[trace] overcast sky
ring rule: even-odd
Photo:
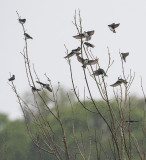
[[[95,30],[95,33],[92,38],[91,42],[96,46],[93,50],[93,54],[99,58],[99,62],[102,68],[106,67],[108,62],[107,51],[107,46],[109,47],[112,59],[116,60],[109,72],[106,82],[110,85],[116,81],[118,76],[122,75],[119,53],[119,48],[121,52],[130,52],[129,56],[125,65],[127,75],[132,68],[132,73],[137,73],[133,84],[131,88],[131,94],[136,94],[140,97],[142,94],[140,84],[140,76],[143,77],[144,88],[146,92],[146,74],[145,70],[146,62],[145,63],[146,55],[146,0],[92,0],[88,1],[82,0],[14,0],[0,0],[1,3],[0,8],[0,22],[1,20],[0,30],[1,34],[0,39],[1,56],[0,61],[0,71],[1,75],[0,84],[1,88],[0,97],[1,101],[0,112],[7,113],[11,119],[22,118],[23,116],[14,93],[8,84],[9,72],[16,75],[16,79],[14,82],[20,94],[23,95],[26,91],[30,90],[26,77],[23,58],[20,53],[23,49],[24,45],[24,38],[21,25],[18,23],[16,9],[22,17],[27,19],[25,26],[27,31],[33,38],[33,40],[28,40],[29,56],[36,69],[39,79],[46,83],[45,72],[51,78],[53,85],[56,85],[58,81],[65,87],[70,89],[72,88],[68,64],[64,58],[65,54],[64,43],[68,47],[69,51],[78,47],[80,42],[71,37],[78,33],[72,23],[75,9],[80,9],[83,22],[83,30],[87,31],[90,30]],[[74,56],[71,61],[73,66],[73,72],[76,84],[79,88],[82,94],[85,83],[84,82],[81,65]],[[113,23],[120,23],[120,25],[116,34],[112,33],[106,25]],[[90,80],[90,86],[95,98],[100,98],[98,91],[94,87],[93,80]],[[112,96],[112,90],[109,85],[109,94]]]

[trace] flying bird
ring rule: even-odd
[[[51,89],[49,84],[45,84],[39,81],[35,81],[40,84],[46,89],[51,92],[52,92],[52,89]]]
[[[69,58],[76,54],[79,54],[77,55],[82,54],[78,52],[82,49],[79,47],[76,49],[74,49],[70,52],[72,53],[70,53],[66,56],[63,58]]]
[[[25,39],[33,39],[29,34],[25,33],[24,32]]]
[[[94,48],[95,46],[93,44],[86,42],[83,43],[88,47],[90,47]]]
[[[18,21],[19,19],[19,23],[24,24],[26,21],[26,19],[20,19],[19,17]]]
[[[91,75],[99,76],[100,75],[107,76],[105,72],[102,68],[97,69],[99,70],[93,71],[93,74]]]
[[[80,39],[85,38],[85,41],[89,41],[90,40],[92,35],[93,35],[95,31],[93,29],[92,31],[88,31],[78,35],[74,36],[73,37],[77,39]]]
[[[13,76],[8,79],[10,81],[16,80],[15,79],[15,75],[11,75]]]
[[[37,87],[31,86],[32,90],[32,92],[40,91],[42,90],[35,88]]]
[[[121,53],[122,58],[126,63],[126,57],[129,56],[129,52],[125,53]]]
[[[127,120],[124,122],[129,123],[139,122],[140,121],[132,120]]]
[[[98,63],[98,59],[93,60],[85,59],[84,59],[78,55],[77,56],[77,60],[84,65],[81,67],[86,68],[87,65],[93,65]]]
[[[117,24],[113,23],[109,25],[108,24],[109,29],[114,33],[116,33],[115,28],[116,28],[121,24],[119,23]]]
[[[122,84],[122,83],[126,84],[129,83],[125,80],[121,78],[118,78],[117,82],[116,82],[113,84],[109,86],[116,87]]]

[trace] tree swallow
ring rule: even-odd
[[[40,84],[46,89],[51,92],[52,92],[52,89],[51,89],[49,84],[45,84],[41,82],[37,81],[36,82]]]
[[[16,80],[15,79],[15,75],[11,75],[13,76],[8,79],[10,81]]]
[[[116,33],[115,28],[116,28],[121,24],[119,23],[117,24],[113,23],[109,25],[108,26],[111,31],[113,31],[113,33]]]
[[[118,78],[117,82],[116,82],[113,84],[109,86],[116,87],[122,84],[122,83],[126,84],[129,83],[125,80],[120,78]]]
[[[42,91],[41,90],[36,88],[37,87],[31,86],[32,90],[32,92],[38,91]]]
[[[82,54],[78,52],[82,49],[79,47],[76,49],[74,49],[70,52],[72,53],[70,53],[66,56],[63,58],[69,58],[76,54]]]
[[[26,21],[26,19],[20,19],[19,17],[19,23],[24,24]]]
[[[25,39],[33,39],[31,36],[26,33],[24,33]]]
[[[129,56],[129,52],[125,53],[121,53],[122,58],[126,63],[126,57]]]
[[[105,72],[102,68],[97,69],[99,70],[94,71],[92,75],[99,76],[100,75],[107,76]]]
[[[93,60],[85,59],[84,59],[78,55],[77,56],[77,60],[84,65],[81,67],[86,68],[87,65],[93,65],[98,63],[98,59]]]
[[[74,36],[73,37],[77,39],[85,38],[85,41],[89,41],[90,40],[92,35],[93,35],[95,31],[93,29],[92,31],[88,31],[78,35]]]
[[[86,42],[83,43],[88,47],[90,47],[94,48],[95,46],[93,44]]]

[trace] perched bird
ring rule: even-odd
[[[116,87],[122,84],[122,83],[126,84],[129,83],[125,80],[120,78],[118,78],[117,82],[116,82],[113,84],[109,86]]]
[[[19,19],[19,23],[24,24],[26,21],[26,19],[20,19],[19,17],[18,21]]]
[[[70,53],[66,56],[63,58],[69,58],[76,54],[82,54],[78,52],[82,49],[79,47],[76,49],[74,49],[70,52],[72,53]]]
[[[93,29],[92,31],[88,31],[78,35],[74,36],[73,37],[77,39],[85,38],[85,41],[89,41],[90,40],[92,35],[93,35],[95,31]]]
[[[129,52],[125,53],[121,53],[121,55],[122,59],[126,62],[126,57],[129,56]]]
[[[99,70],[94,71],[92,75],[99,76],[100,75],[107,76],[105,72],[102,68],[97,69]]]
[[[116,28],[121,24],[119,23],[117,24],[113,23],[109,25],[108,26],[111,31],[113,31],[113,33],[116,33],[115,28]]]
[[[49,84],[45,84],[39,81],[35,81],[40,84],[46,89],[51,92],[52,92],[52,89],[51,89]]]
[[[36,88],[37,87],[31,86],[32,90],[32,92],[38,91],[42,91],[41,90]]]
[[[98,63],[98,59],[93,60],[85,59],[84,59],[78,55],[77,56],[77,60],[84,65],[81,67],[86,68],[87,65],[93,65]]]
[[[124,122],[129,123],[139,122],[140,121],[131,120],[127,120]]]
[[[24,33],[25,39],[33,39],[31,36],[26,33]]]
[[[10,81],[16,80],[15,79],[15,75],[11,75],[13,76],[8,79]]]
[[[86,42],[83,43],[88,47],[90,47],[94,48],[95,46],[93,44]]]

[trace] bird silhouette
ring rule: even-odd
[[[24,24],[26,21],[26,19],[20,19],[19,17],[19,23]]]
[[[35,81],[40,84],[46,89],[51,92],[52,92],[52,89],[51,89],[49,84],[45,84],[39,81]]]
[[[129,123],[133,123],[138,122],[140,121],[132,120],[127,120],[124,122]]]
[[[95,46],[93,44],[86,42],[83,43],[88,47],[90,47],[94,48]]]
[[[25,33],[24,32],[25,39],[33,39],[29,34]]]
[[[69,58],[76,54],[79,54],[77,55],[82,54],[78,52],[82,49],[79,47],[76,49],[74,49],[70,52],[72,53],[70,53],[66,56],[63,58]]]
[[[40,91],[42,90],[35,88],[37,87],[31,86],[32,90],[32,92]]]
[[[121,53],[122,58],[126,63],[126,57],[129,56],[129,52],[125,52],[127,53]]]
[[[114,33],[116,33],[115,28],[116,28],[121,24],[119,23],[117,24],[113,23],[109,25],[108,24],[109,29]]]
[[[77,39],[80,39],[85,38],[85,41],[89,41],[90,40],[92,35],[93,35],[95,31],[93,29],[92,31],[88,31],[78,35],[74,36],[73,37]]]
[[[129,83],[125,80],[121,78],[117,78],[119,79],[113,84],[109,86],[116,87],[122,84],[123,83],[125,84]]]
[[[16,80],[15,79],[15,75],[11,75],[13,76],[8,79],[10,81]]]
[[[97,69],[99,70],[93,71],[93,74],[91,75],[99,76],[100,75],[107,76],[105,72],[102,68]]]
[[[87,65],[93,65],[98,63],[98,59],[93,60],[85,59],[84,59],[78,55],[77,56],[77,60],[84,65],[81,67],[86,68]]]

